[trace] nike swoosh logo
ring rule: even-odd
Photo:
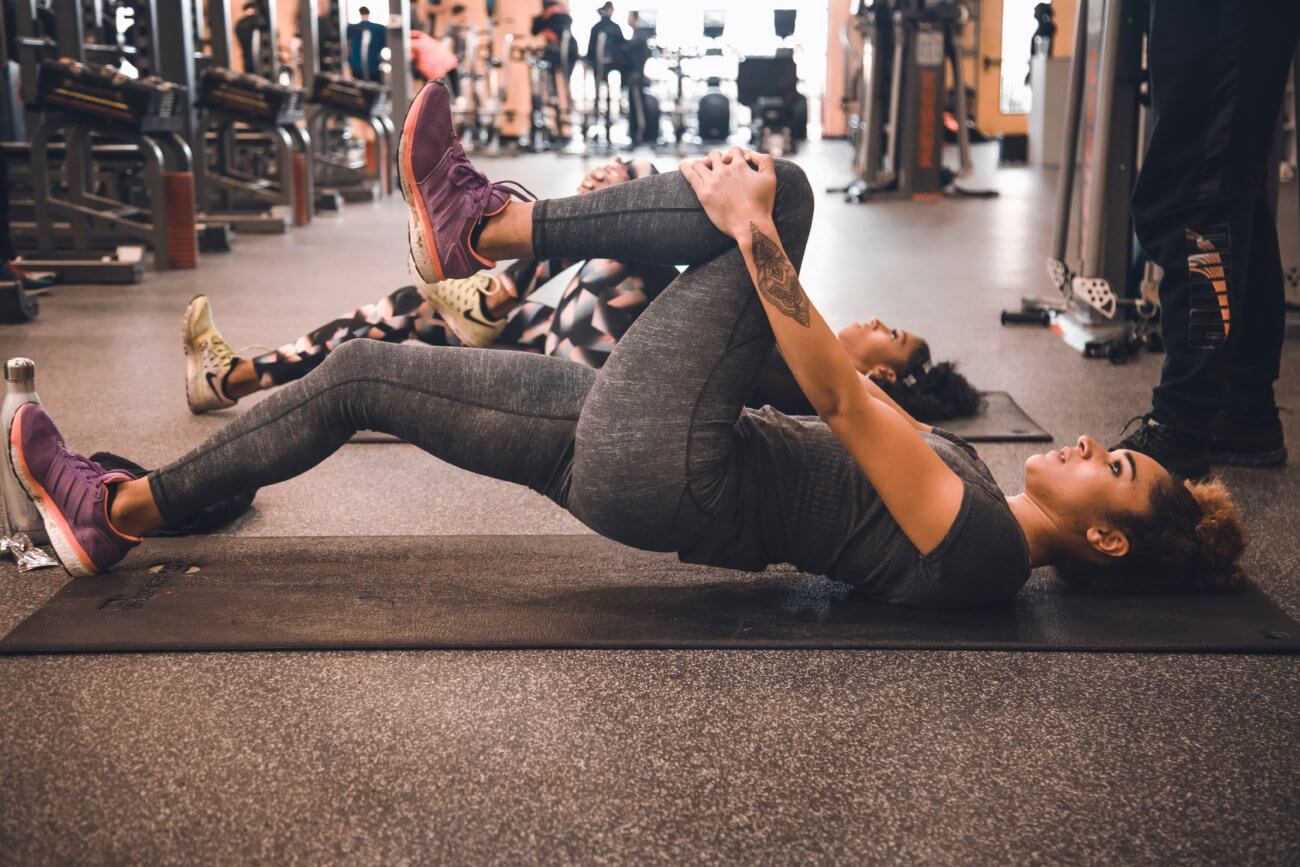
[[[472,308],[467,308],[463,313],[465,318],[477,324],[490,328],[495,327],[497,323],[486,322],[477,316]]]
[[[207,381],[210,387],[216,396],[221,399],[225,399],[217,384],[217,375],[211,372],[206,372],[205,375]]]

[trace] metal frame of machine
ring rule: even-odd
[[[854,26],[861,39],[860,62],[846,65],[846,75],[853,72],[858,106],[853,163],[854,181],[842,190],[848,200],[860,202],[879,197],[935,197],[943,194],[952,182],[970,173],[972,167],[965,82],[958,40],[969,19],[965,6],[952,2],[928,3],[921,0],[905,0],[892,6],[859,7]],[[951,72],[958,122],[959,172],[950,175],[942,163],[945,67]],[[892,38],[892,50],[882,50],[887,36]],[[846,48],[850,44],[846,33],[841,36]]]
[[[166,78],[184,81],[194,94],[187,124],[194,155],[197,199],[206,220],[231,225],[239,233],[284,234],[290,221],[301,226],[311,222],[313,186],[310,136],[299,123],[305,91],[295,86],[279,84],[261,75],[233,72],[231,0],[206,0],[206,15],[201,18],[196,11],[201,0],[167,3],[173,32],[190,34],[176,42],[196,47],[195,35],[201,21],[206,27],[209,52],[174,50],[164,57],[169,61]],[[277,36],[275,0],[257,0],[261,20],[259,69],[274,70]],[[269,148],[274,171],[266,171],[259,163]]]
[[[1074,49],[1067,92],[1061,165],[1054,216],[1052,244],[1047,263],[1048,279],[1062,300],[1023,299],[1021,311],[1003,313],[1003,324],[1024,323],[1048,325],[1072,347],[1090,357],[1104,357],[1120,364],[1143,345],[1158,349],[1158,334],[1153,327],[1158,311],[1159,268],[1140,259],[1128,206],[1145,137],[1146,111],[1142,103],[1144,44],[1148,7],[1145,0],[1078,0]]]
[[[27,240],[34,242],[35,254],[21,257],[21,264],[32,271],[54,271],[64,280],[91,283],[132,283],[141,279],[141,249],[118,244],[132,240],[143,242],[153,248],[155,268],[193,267],[193,213],[168,216],[167,176],[190,176],[192,153],[180,133],[179,116],[189,95],[182,88],[157,80],[158,14],[155,0],[129,0],[135,20],[134,39],[128,55],[141,74],[141,82],[113,75],[111,70],[86,64],[93,57],[117,54],[121,47],[86,42],[85,9],[77,0],[54,0],[54,38],[35,33],[35,0],[15,0],[24,103],[40,108],[28,118],[33,220]],[[136,116],[116,122],[104,121],[76,108],[76,99],[43,99],[40,76],[66,75],[88,79],[98,76],[106,93],[122,88],[167,90],[167,119],[151,122]],[[147,194],[144,205],[106,195],[94,182],[101,169],[129,163],[137,169]],[[48,68],[53,60],[40,61],[40,55],[65,57],[68,61]],[[17,220],[11,225],[17,237],[23,237],[24,225]],[[60,158],[61,172],[54,172],[55,157]],[[61,193],[57,178],[63,178],[66,189]],[[63,241],[71,244],[71,255],[64,248]],[[51,94],[65,89],[52,86]]]
[[[302,42],[304,82],[310,93],[306,116],[319,209],[333,209],[339,198],[349,201],[372,201],[393,192],[398,130],[413,97],[409,61],[410,0],[376,0],[376,4],[390,24],[398,21],[399,27],[389,27],[389,46],[393,59],[387,85],[355,81],[342,74],[346,63],[346,24],[340,0],[330,0],[328,17],[333,20],[340,39],[336,59],[323,63],[322,50],[334,47],[324,45],[318,26],[316,3],[300,3],[299,32]],[[349,156],[346,145],[352,120],[365,124],[373,133],[373,159],[358,163]],[[337,62],[338,69],[325,68]]]

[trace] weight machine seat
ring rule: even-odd
[[[760,97],[774,97],[792,101],[797,93],[797,69],[792,56],[745,57],[739,64],[737,80],[738,102],[753,109]]]

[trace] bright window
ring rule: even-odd
[[[1003,114],[1012,115],[1027,114],[1031,106],[1031,94],[1026,80],[1028,76],[1032,41],[1037,25],[1033,12],[1036,4],[1042,0],[1003,0],[1002,33],[999,100],[999,109]]]

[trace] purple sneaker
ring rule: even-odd
[[[40,513],[52,544],[66,571],[74,577],[87,577],[108,569],[121,560],[141,540],[121,533],[111,526],[108,517],[108,483],[129,480],[134,476],[124,471],[107,472],[101,465],[67,450],[56,427],[40,404],[24,404],[15,414],[9,432],[9,445],[14,471]]]
[[[471,164],[457,137],[450,109],[451,95],[443,82],[433,80],[418,93],[407,112],[399,145],[398,162],[402,192],[410,211],[408,226],[411,258],[419,277],[428,284],[455,278],[465,278],[496,264],[473,249],[472,234],[479,221],[502,212],[513,196],[526,201],[536,198],[515,182],[491,182]]]

